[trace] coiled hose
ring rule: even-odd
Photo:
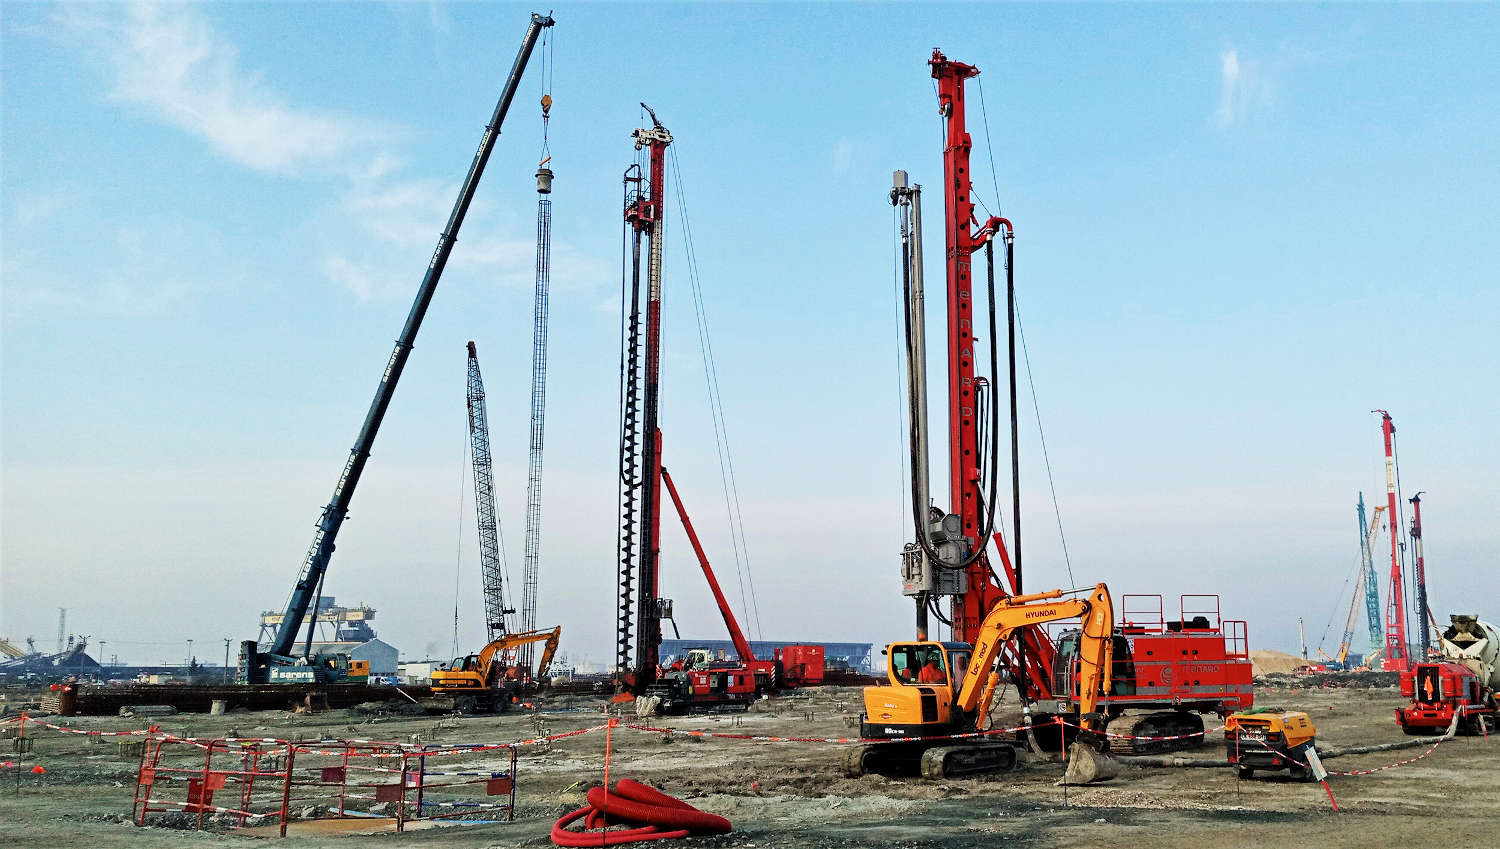
[[[628,779],[621,779],[612,792],[605,787],[592,787],[587,794],[589,805],[565,815],[555,823],[550,836],[555,845],[568,847],[614,846],[653,840],[681,838],[693,835],[724,834],[731,830],[731,823],[723,817],[705,812],[647,785]],[[584,820],[585,831],[572,830],[566,827],[580,819]],[[633,827],[609,831],[609,822]]]

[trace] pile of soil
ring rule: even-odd
[[[1276,651],[1260,649],[1251,651],[1250,655],[1253,666],[1253,675],[1260,676],[1275,674],[1288,674],[1305,661],[1294,655]]]

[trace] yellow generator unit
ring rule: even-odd
[[[1313,777],[1308,753],[1315,742],[1315,726],[1306,712],[1280,710],[1275,708],[1235,713],[1226,718],[1225,730],[1226,752],[1229,763],[1237,768],[1240,778],[1250,778],[1256,770],[1289,770],[1291,777],[1298,780],[1307,780]]]

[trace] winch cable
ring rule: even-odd
[[[1347,573],[1341,588],[1334,598],[1332,610],[1317,643],[1317,647],[1320,651],[1323,647],[1334,620],[1337,616],[1339,609],[1343,607],[1342,601],[1345,590],[1349,588],[1351,580],[1354,579],[1356,595],[1362,593],[1364,572],[1363,565],[1363,551],[1357,557],[1356,563],[1350,573]]]
[[[671,160],[671,171],[676,190],[676,200],[681,219],[685,254],[709,401],[730,529],[731,543],[741,592],[742,610],[753,620],[758,638],[764,639],[745,534],[742,507],[724,413],[715,357],[713,353],[711,335],[681,176],[680,162],[675,145],[667,150]]]
[[[918,496],[915,485],[910,486],[914,535],[919,545],[932,563],[940,569],[964,570],[986,555],[989,541],[995,530],[995,507],[998,490],[998,470],[994,466],[999,455],[998,428],[991,427],[989,452],[991,468],[988,476],[990,493],[986,503],[980,506],[986,511],[985,529],[978,535],[974,551],[957,563],[946,562],[931,544],[921,523],[925,512],[917,502]],[[993,241],[987,241],[986,246],[991,375],[998,374],[998,340],[994,294]],[[903,291],[906,297],[906,344],[909,358],[911,353],[910,279],[902,262]],[[914,468],[920,460],[916,434],[912,433],[909,439],[908,451]],[[994,381],[979,377],[975,384],[988,384],[992,407],[998,405],[997,388]],[[910,420],[917,420],[916,399],[908,398]],[[982,399],[984,386],[976,385],[976,396]],[[981,464],[980,469],[982,479],[985,471]],[[981,479],[981,498],[984,483]]]
[[[1062,550],[1070,585],[1078,585],[1072,570],[1070,555],[1063,526],[1058,499],[1036,392],[1029,356],[1029,351],[1025,342],[1024,329],[1018,297],[1015,302],[1017,329],[1026,369],[1028,387],[1032,398],[1034,412],[1038,428],[1039,441],[1042,452]]]
[[[469,461],[470,442],[467,426],[464,432],[458,487],[459,491],[456,513],[457,519],[457,544],[455,554],[455,589],[453,615],[453,637],[450,657],[458,658],[459,644],[459,614],[461,598],[463,549],[464,545],[463,535],[465,494]]]
[[[1070,555],[1066,541],[1054,479],[1040,414],[1028,351],[1024,336],[1024,328],[1018,296],[1012,296],[1011,301],[1015,314],[1017,333],[1021,343],[1029,390],[1031,394],[1041,448],[1062,549],[1070,585],[1075,585]],[[992,185],[997,197],[996,216],[1001,215],[999,203],[999,186],[989,125],[982,77],[975,77],[981,103],[982,121],[985,133],[986,151],[992,177]],[[975,191],[974,198],[987,209],[981,196]]]
[[[985,556],[996,527],[995,507],[998,490],[998,468],[994,467],[989,476],[989,499],[979,507],[986,512],[985,530],[977,536],[975,550],[956,564],[944,561],[928,539],[922,522],[926,512],[924,505],[919,505],[915,483],[911,486],[912,520],[914,535],[923,552],[938,569],[965,570]],[[998,375],[998,334],[996,328],[993,240],[986,240],[986,248],[991,378]],[[900,276],[903,283],[906,318],[905,323],[907,356],[911,356],[912,341],[911,332],[909,263],[901,262]],[[998,389],[994,380],[978,377],[976,381],[976,397],[983,399],[984,383],[989,385],[992,406],[998,407]],[[911,457],[914,482],[916,465],[920,460],[916,435],[911,433],[907,454]],[[999,456],[998,428],[990,428],[990,455],[992,467]],[[939,115],[943,147],[948,146],[947,124]],[[916,399],[908,398],[910,420],[917,420]],[[984,467],[980,465],[980,498],[984,501]],[[990,574],[999,580],[991,566]]]
[[[1397,492],[1397,510],[1399,521],[1398,535],[1399,539],[1399,557],[1402,571],[1405,578],[1405,590],[1408,607],[1418,620],[1419,627],[1426,628],[1427,612],[1418,610],[1418,577],[1413,563],[1412,568],[1408,568],[1407,552],[1410,547],[1409,527],[1405,518],[1404,506],[1407,502],[1402,491],[1399,460],[1399,440],[1393,428],[1392,437],[1392,450]]]
[[[902,444],[902,450],[897,453],[899,460],[899,490],[897,500],[900,506],[901,521],[897,529],[906,527],[908,522],[907,475],[907,451],[905,450],[908,407],[906,400],[904,369],[904,359],[905,349],[901,341],[903,309],[900,275],[893,275],[893,298],[896,311],[897,334],[895,346],[896,382],[898,429],[898,444]],[[900,268],[904,242],[899,239],[893,249],[895,255],[893,261]],[[893,225],[899,230],[900,212],[898,206],[892,205]],[[904,544],[904,533],[901,533],[899,542]]]

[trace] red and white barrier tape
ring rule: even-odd
[[[111,737],[118,736],[143,736],[149,734],[150,730],[118,731],[102,731],[71,728],[50,723],[23,714],[22,716],[8,721],[19,721],[23,720],[58,732],[87,736]]]
[[[1329,775],[1350,776],[1362,776],[1374,774],[1418,761],[1425,758],[1431,754],[1443,743],[1449,741],[1452,737],[1444,737],[1437,740],[1428,748],[1420,754],[1408,759],[1385,765],[1361,770],[1340,771],[1336,770],[1327,770]],[[1266,749],[1302,767],[1310,769],[1310,764],[1299,759],[1287,752],[1273,748],[1264,741],[1256,741]]]

